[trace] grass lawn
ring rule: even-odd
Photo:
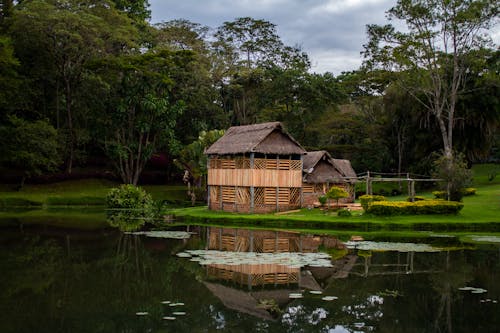
[[[110,189],[120,184],[107,180],[97,179],[86,179],[48,184],[34,185],[29,184],[19,191],[12,190],[12,186],[0,184],[0,207],[25,206],[100,206],[105,205],[105,199],[106,195]],[[185,186],[146,185],[142,187],[151,194],[154,200],[182,203],[187,200]]]

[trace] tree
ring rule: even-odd
[[[332,199],[336,200],[336,205],[338,208],[339,204],[339,199],[349,197],[349,193],[342,188],[337,186],[332,186],[328,191],[326,194],[326,196],[328,199]]]
[[[283,45],[277,33],[275,25],[265,20],[254,19],[250,17],[240,17],[231,22],[225,22],[222,26],[218,28],[215,36],[217,40],[217,44],[226,49],[226,52],[234,54],[238,60],[238,63],[248,68],[254,68],[266,62],[272,62],[280,52]]]
[[[451,162],[453,158],[453,130],[456,122],[455,115],[458,98],[463,89],[464,81],[471,65],[468,57],[472,51],[486,44],[483,32],[493,24],[498,11],[497,2],[486,0],[398,0],[396,5],[388,11],[388,18],[403,21],[406,26],[406,32],[398,31],[391,25],[369,25],[367,29],[369,41],[364,47],[365,65],[371,68],[381,67],[387,70],[407,73],[405,82],[400,84],[401,89],[407,89],[412,96],[435,117],[441,136],[444,154]]]
[[[6,125],[0,126],[0,136],[2,139],[2,144],[0,147],[0,162],[4,165],[22,171],[22,177],[19,189],[24,186],[25,179],[35,175],[38,175],[45,171],[53,171],[59,166],[60,161],[57,131],[45,121],[41,120],[31,122],[18,118],[14,116],[10,116]]]
[[[196,199],[196,191],[194,187],[199,191],[204,187],[203,181],[207,174],[207,157],[204,153],[205,149],[212,145],[216,141],[223,136],[224,132],[223,130],[212,130],[207,132],[203,131],[200,134],[197,140],[186,146],[181,150],[178,158],[175,163],[181,168],[185,170],[184,180],[188,187],[188,195],[191,197],[193,205]]]
[[[445,191],[447,200],[460,201],[463,196],[463,189],[470,184],[472,177],[471,172],[467,167],[463,154],[454,154],[453,159],[450,164],[449,158],[444,155],[439,156],[434,162],[434,171],[433,176],[436,178],[442,179],[446,182],[440,184],[441,188]]]
[[[0,110],[5,110],[9,108],[16,94],[17,89],[20,84],[20,79],[17,71],[19,67],[19,61],[15,58],[12,44],[10,39],[0,35]]]
[[[27,75],[31,75],[30,69],[34,68],[41,78],[35,78],[46,81],[45,75],[49,75],[50,85],[43,90],[62,91],[62,97],[56,96],[58,106],[60,98],[66,112],[66,125],[68,136],[68,143],[67,172],[71,173],[78,139],[77,134],[75,99],[82,84],[88,75],[87,65],[96,57],[101,57],[106,54],[118,52],[125,52],[133,46],[133,40],[136,33],[126,16],[117,12],[114,7],[104,2],[70,0],[66,1],[49,1],[36,0],[21,3],[15,11],[10,29],[15,44],[16,52],[19,56]]]
[[[123,182],[136,185],[147,161],[157,149],[163,145],[174,145],[176,141],[174,134],[176,120],[183,110],[183,101],[171,101],[171,91],[174,84],[169,75],[190,61],[191,53],[186,51],[178,52],[163,51],[148,53],[136,56],[125,56],[107,61],[102,64],[103,71],[102,75],[108,80],[112,97],[108,102],[107,111],[100,124],[103,137],[104,150],[111,159]]]

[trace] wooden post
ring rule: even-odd
[[[252,230],[250,230],[250,247],[249,252],[254,252],[254,231]]]
[[[250,212],[253,213],[254,211],[255,204],[254,202],[255,198],[254,189],[254,181],[253,177],[252,177],[250,189]],[[253,151],[250,155],[250,171],[253,175],[254,163],[254,155]]]
[[[415,181],[413,180],[411,180],[411,184],[410,189],[411,187],[411,192],[410,201],[413,202],[415,201]]]
[[[207,182],[206,180],[207,188],[207,202],[208,208],[210,211],[210,185],[208,183],[208,173],[210,169],[210,157],[208,157],[207,160]]]
[[[219,193],[220,201],[219,199],[220,205],[220,210],[223,210],[223,198],[222,191],[223,187],[221,186],[219,186]]]
[[[300,207],[302,208],[304,205],[303,191],[303,187],[301,184],[300,191]],[[303,155],[300,155],[300,162],[301,160],[300,166],[300,170],[303,170]],[[290,158],[291,160],[291,155]]]
[[[279,187],[280,186],[276,187],[276,211],[279,212]],[[277,162],[277,166],[276,169],[279,170],[279,155],[278,154],[276,158]]]
[[[366,182],[366,193],[367,195],[371,195],[372,194],[371,185],[370,175],[370,171],[367,171]]]

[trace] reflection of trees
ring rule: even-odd
[[[431,276],[430,278],[433,289],[437,292],[438,302],[434,324],[434,328],[436,332],[453,332],[452,317],[452,309],[453,297],[457,295],[457,289],[466,285],[473,277],[473,272],[472,265],[467,263],[462,256],[457,260],[451,260],[449,251],[447,251],[445,264],[442,272]]]

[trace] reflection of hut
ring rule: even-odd
[[[208,203],[209,209],[240,212],[259,212],[284,211],[301,207],[302,161],[302,156],[306,151],[290,135],[284,132],[281,122],[271,122],[253,125],[230,127],[223,136],[205,151],[208,156],[208,180],[209,194]]]
[[[306,154],[303,160],[303,205],[310,205],[317,201],[318,196],[323,195],[333,186],[343,187],[350,195],[349,197],[341,200],[341,202],[354,202],[354,182],[356,175],[349,160],[333,159],[327,151],[313,151]]]
[[[300,235],[300,233],[280,231],[258,230],[252,230],[232,228],[227,228],[209,227],[207,230],[207,249],[214,250],[244,252],[274,253],[285,252],[317,252],[320,245],[322,245],[326,248],[344,248],[344,244],[334,237],[326,236]]]

